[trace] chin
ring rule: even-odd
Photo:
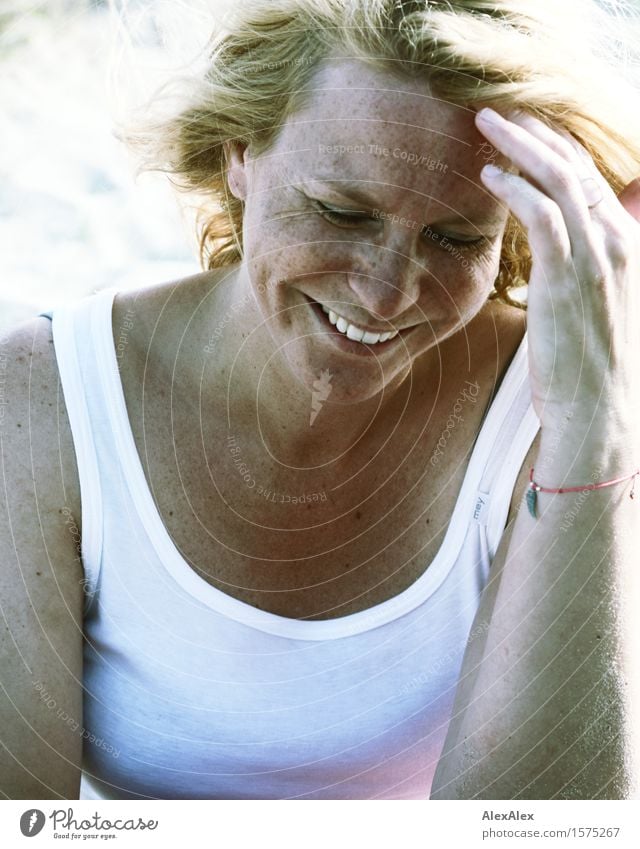
[[[289,371],[299,387],[320,400],[324,397],[327,402],[333,404],[347,404],[361,403],[373,398],[383,392],[388,384],[409,371],[406,357],[401,359],[392,374],[388,374],[389,368],[383,371],[382,363],[374,357],[358,358],[345,358],[325,349],[324,343],[319,349],[310,350],[310,345],[306,344],[289,351],[286,356]],[[312,336],[307,338],[307,342],[313,340]]]

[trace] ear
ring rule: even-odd
[[[238,141],[226,141],[223,145],[227,163],[227,177],[230,190],[235,197],[240,200],[245,200],[247,193],[247,175],[246,171],[248,158],[248,146]]]
[[[630,182],[623,190],[618,197],[620,202],[629,214],[640,223],[640,177]]]

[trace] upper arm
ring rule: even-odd
[[[12,799],[41,798],[78,798],[82,744],[82,640],[83,570],[79,554],[79,487],[72,440],[60,385],[51,335],[51,324],[46,318],[35,318],[17,327],[0,342],[0,797]]]

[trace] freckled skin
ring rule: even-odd
[[[304,106],[288,119],[271,148],[258,156],[237,146],[229,149],[230,189],[245,202],[244,233],[245,259],[232,285],[240,297],[252,290],[258,309],[246,322],[260,329],[251,335],[251,361],[270,364],[260,380],[270,382],[276,395],[286,384],[306,410],[314,383],[322,370],[330,370],[333,427],[340,426],[341,403],[346,427],[370,416],[384,389],[386,400],[396,394],[417,364],[426,372],[440,369],[438,345],[473,319],[485,304],[496,277],[507,211],[481,186],[479,173],[487,158],[478,153],[487,140],[475,129],[473,111],[436,100],[424,80],[413,80],[378,70],[359,60],[326,61],[314,79],[314,90]],[[334,347],[304,295],[328,305],[355,323],[382,330],[415,326],[397,346],[375,356],[355,357]],[[373,214],[348,226],[337,225],[318,210],[317,201],[340,209],[363,210]],[[442,247],[442,238],[485,238],[480,245],[455,245],[455,252]],[[367,203],[339,184],[346,179],[368,195]],[[401,158],[402,151],[419,159],[418,165]],[[406,224],[384,219],[392,214],[407,220]],[[419,162],[441,163],[432,169]]]

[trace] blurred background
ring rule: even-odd
[[[110,286],[137,288],[199,271],[197,253],[189,221],[181,214],[177,197],[161,174],[136,176],[134,160],[115,136],[113,129],[166,79],[194,68],[213,27],[221,21],[229,0],[35,0],[0,0],[0,330],[53,305]]]

